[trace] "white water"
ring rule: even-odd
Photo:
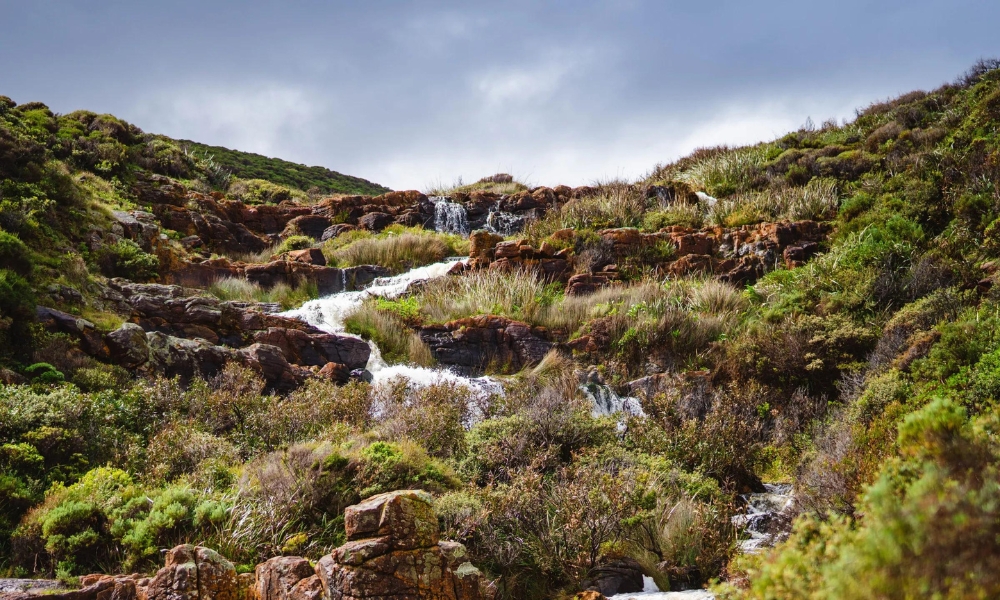
[[[788,484],[764,484],[767,492],[749,494],[743,497],[747,500],[747,508],[745,513],[733,517],[732,522],[736,527],[745,531],[750,536],[741,542],[741,552],[749,554],[755,554],[763,548],[773,546],[779,539],[769,531],[771,522],[790,509],[793,503],[792,486]]]
[[[435,230],[438,232],[453,233],[466,236],[470,233],[468,222],[467,212],[464,206],[458,203],[450,202],[447,197],[441,196],[434,196],[429,199],[435,203]]]
[[[285,312],[283,316],[300,319],[324,331],[341,335],[354,335],[345,332],[344,319],[370,297],[397,298],[405,293],[413,283],[445,276],[457,261],[466,259],[452,259],[418,268],[396,276],[376,279],[371,286],[363,290],[342,292],[307,302],[300,308]],[[365,368],[372,374],[372,385],[380,385],[401,377],[406,378],[412,385],[420,387],[438,383],[452,383],[466,387],[483,396],[503,393],[502,384],[488,377],[470,378],[464,377],[446,369],[435,369],[406,365],[387,365],[375,343],[368,341],[372,353]]]
[[[661,592],[652,578],[647,576],[643,576],[644,587],[642,592],[617,594],[609,597],[609,600],[627,600],[631,599],[654,600],[713,600],[714,596],[710,592],[703,590],[692,590],[669,592]]]
[[[593,405],[592,415],[596,417],[608,416],[620,413],[640,417],[645,416],[638,398],[629,396],[621,397],[606,385],[600,383],[588,382],[581,385],[580,389]]]
[[[496,206],[490,209],[485,224],[484,228],[491,233],[507,236],[512,235],[524,227],[524,218],[512,213],[506,212],[499,209],[499,201]]]

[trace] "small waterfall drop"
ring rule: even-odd
[[[793,486],[789,484],[764,484],[766,491],[762,493],[753,493],[743,496],[747,503],[746,511],[732,518],[733,525],[750,535],[740,543],[742,553],[753,554],[782,540],[787,534],[787,527],[772,527],[781,519],[786,518],[793,503]]]
[[[488,213],[484,227],[487,231],[504,236],[509,236],[519,232],[524,226],[525,221],[524,217],[509,212],[501,211],[499,201]]]
[[[307,302],[300,308],[285,312],[283,316],[300,319],[324,331],[341,335],[353,335],[345,331],[344,319],[370,297],[397,298],[405,293],[413,283],[445,276],[457,261],[463,261],[467,259],[458,258],[413,269],[400,275],[376,279],[368,288],[358,291],[345,291]],[[469,388],[479,396],[487,397],[503,393],[503,386],[497,381],[488,377],[471,378],[462,376],[444,368],[430,368],[405,365],[387,365],[375,343],[368,341],[372,351],[366,368],[372,376],[371,384],[378,386],[404,376],[412,385],[420,387],[438,383],[452,383]]]
[[[435,210],[435,230],[438,232],[449,233],[453,233],[466,236],[470,233],[467,212],[464,206],[459,203],[451,202],[448,197],[440,196],[434,196],[429,199],[434,202]]]
[[[608,416],[620,413],[627,415],[640,417],[645,415],[638,398],[627,396],[623,397],[618,395],[615,391],[605,384],[590,381],[581,385],[580,389],[592,404],[592,415],[596,417]]]

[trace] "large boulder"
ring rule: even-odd
[[[345,527],[349,541],[318,562],[316,569],[327,599],[332,600],[409,600],[477,600],[482,598],[480,572],[467,560],[465,548],[459,543],[438,541],[438,526],[429,495],[424,491],[404,490],[376,496],[345,510]]]
[[[255,569],[255,577],[254,590],[259,600],[292,600],[293,590],[304,579],[315,577],[315,571],[307,559],[298,557],[279,556],[257,565]]]
[[[105,338],[113,359],[119,364],[128,368],[138,367],[146,363],[149,359],[149,350],[146,334],[142,327],[134,323],[125,323],[117,329],[106,334]]]

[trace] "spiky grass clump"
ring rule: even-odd
[[[468,241],[456,235],[431,232],[417,228],[407,228],[395,227],[376,235],[367,234],[363,232],[351,232],[344,241],[339,237],[324,244],[324,252],[329,264],[341,267],[349,267],[363,265],[381,265],[396,273],[441,261],[451,256],[462,255],[468,253]]]
[[[303,282],[294,287],[284,283],[280,283],[269,289],[265,289],[258,284],[244,278],[226,277],[215,282],[207,290],[210,294],[223,301],[234,301],[268,303],[277,303],[287,310],[299,306],[305,302],[319,296],[318,289],[315,283]]]

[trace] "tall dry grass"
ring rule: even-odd
[[[468,253],[468,242],[459,236],[412,229],[407,229],[400,233],[393,231],[377,236],[357,238],[343,246],[334,240],[324,246],[324,252],[329,264],[341,267],[349,267],[363,265],[381,265],[396,273],[441,261],[451,256],[462,255]]]
[[[813,178],[807,185],[800,187],[784,187],[736,195],[724,200],[720,200],[707,210],[706,220],[713,225],[728,227],[734,227],[746,224],[784,220],[825,219],[835,215],[839,204],[839,196],[836,180],[825,178]]]
[[[264,289],[258,284],[244,278],[226,277],[215,282],[207,289],[208,293],[223,301],[234,301],[268,303],[278,303],[286,310],[294,308],[309,300],[319,297],[317,286],[313,283],[303,281],[300,285],[293,287],[285,283],[280,283],[269,289]]]

